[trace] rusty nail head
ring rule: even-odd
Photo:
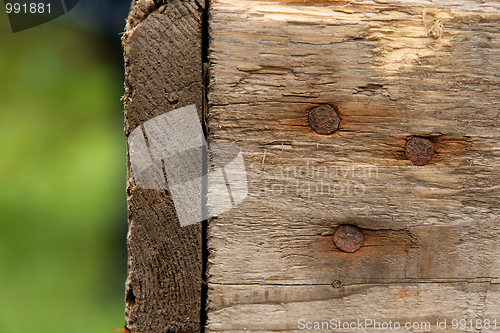
[[[405,154],[406,158],[410,160],[414,164],[418,166],[422,166],[428,163],[432,157],[434,153],[434,148],[432,144],[429,140],[422,137],[413,137],[408,140],[405,146]]]
[[[333,238],[334,243],[338,249],[344,252],[352,253],[357,251],[361,247],[363,243],[363,234],[360,229],[355,226],[351,225],[340,225],[336,231]]]
[[[309,121],[310,126],[316,133],[326,135],[331,134],[339,130],[340,119],[337,113],[339,109],[334,105],[322,104],[310,110],[308,115]]]
[[[332,282],[332,286],[335,288],[341,288],[342,286],[342,285],[341,281],[337,280],[335,280]]]

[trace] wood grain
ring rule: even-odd
[[[135,184],[129,159],[128,194],[129,230],[127,241],[129,254],[128,275],[126,286],[126,326],[132,333],[187,332],[197,332],[201,331],[202,299],[202,228],[200,223],[184,227],[180,226],[169,190],[141,189]],[[125,85],[125,132],[127,136],[136,128],[148,120],[171,110],[195,104],[201,120],[204,100],[202,73],[202,20],[203,6],[197,1],[141,1],[134,3],[123,40],[126,72]]]
[[[500,230],[500,132],[498,128],[500,117],[500,4],[493,1],[404,1],[285,1],[213,0],[210,9],[210,74],[208,123],[211,142],[230,141],[237,143],[244,153],[250,192],[246,201],[212,221],[209,226],[209,331],[298,331],[298,319],[319,320],[335,318],[349,320],[363,317],[411,321],[455,319],[495,319],[499,289],[500,246],[497,241]],[[339,109],[340,131],[330,135],[318,135],[308,125],[308,110],[323,103],[335,105]],[[352,223],[362,228],[366,243],[354,254],[337,251],[332,242],[333,231],[342,223]],[[404,157],[405,142],[413,136],[427,137],[437,151],[426,166],[415,166]],[[336,290],[330,284],[337,279],[344,285]]]

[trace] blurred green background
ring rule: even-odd
[[[125,139],[123,133],[123,121],[121,97],[123,93],[123,72],[118,32],[106,33],[77,13],[72,17],[60,18],[40,26],[15,34],[11,32],[7,16],[1,3],[0,8],[0,333],[32,332],[36,333],[81,332],[89,333],[114,332],[112,326],[124,327],[124,286],[126,275],[126,234],[127,230],[125,189],[126,179]],[[124,26],[124,17],[118,17],[120,24]],[[92,29],[82,28],[88,24]]]

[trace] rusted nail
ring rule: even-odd
[[[334,243],[339,250],[350,253],[356,252],[363,244],[363,234],[360,229],[352,225],[340,225],[336,231],[333,238]]]
[[[332,282],[332,286],[335,288],[341,288],[342,286],[342,285],[341,281],[337,280],[335,280]]]
[[[337,113],[339,109],[334,105],[322,104],[314,108],[309,111],[309,123],[311,127],[316,133],[326,135],[331,134],[339,130],[340,119]]]
[[[428,163],[432,157],[434,153],[434,148],[431,142],[427,139],[420,137],[413,137],[408,140],[405,146],[405,154],[406,158],[410,160],[414,164],[418,166],[422,166]]]

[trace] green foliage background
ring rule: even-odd
[[[126,269],[125,144],[123,133],[122,105],[119,99],[123,93],[123,76],[120,66],[111,63],[107,54],[107,40],[56,20],[35,28],[14,34],[10,30],[7,17],[2,7],[0,14],[0,333],[34,332],[39,333],[87,333],[114,332],[111,326],[124,327],[124,305],[123,297]]]

